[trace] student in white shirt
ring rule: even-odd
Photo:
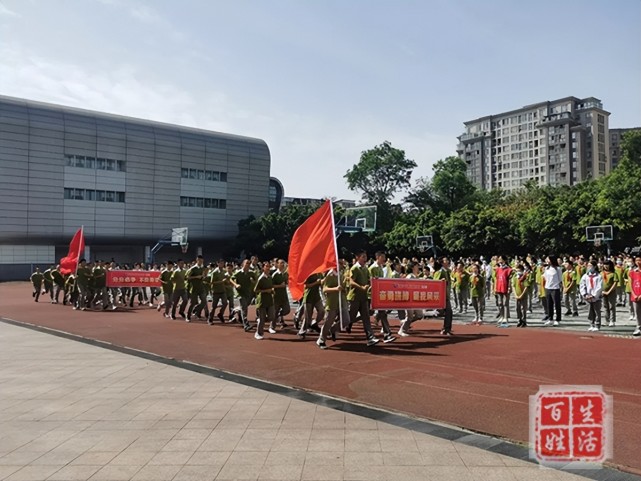
[[[590,323],[589,331],[599,331],[601,326],[601,316],[603,279],[599,273],[596,260],[588,262],[588,271],[582,276],[579,287],[580,295],[588,304],[589,308],[588,319]]]
[[[547,266],[543,273],[543,277],[545,281],[545,286],[546,302],[549,310],[547,310],[549,318],[544,325],[547,326],[551,325],[558,326],[561,320],[561,314],[562,310],[561,303],[561,296],[562,274],[556,256],[550,256],[546,258],[546,264]]]

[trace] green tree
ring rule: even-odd
[[[369,150],[362,152],[358,163],[348,170],[344,177],[350,190],[360,192],[364,202],[377,206],[377,228],[383,232],[389,230],[393,225],[394,210],[392,206],[393,197],[400,191],[410,186],[410,181],[413,170],[418,165],[414,161],[406,158],[404,151],[393,147],[388,140]]]

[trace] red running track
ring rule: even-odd
[[[641,475],[641,376],[639,370],[641,343],[636,339],[607,337],[598,334],[538,329],[498,329],[492,326],[455,325],[455,337],[439,336],[439,321],[421,321],[414,326],[415,335],[371,348],[365,346],[362,331],[355,329],[352,335],[341,334],[326,352],[317,348],[314,336],[300,341],[291,327],[258,341],[236,324],[187,323],[165,319],[153,309],[106,311],[74,311],[68,306],[50,304],[42,296],[40,304],[32,302],[30,285],[26,283],[0,283],[0,317],[21,321],[249,376],[450,424],[520,442],[528,442],[528,398],[543,384],[601,385],[614,399],[614,466]]]

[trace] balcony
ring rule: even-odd
[[[478,139],[484,138],[487,134],[485,132],[481,132],[479,133],[465,133],[461,135],[461,136],[457,138],[462,142],[469,142]]]
[[[545,116],[541,121],[539,125],[547,127],[566,124],[571,124],[571,126],[579,125],[580,123],[572,114],[571,112],[560,112],[562,113],[553,114]]]

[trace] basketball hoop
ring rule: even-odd
[[[429,245],[426,243],[422,243],[418,245],[418,248],[419,252],[423,253],[427,251],[429,249]]]
[[[183,244],[180,245],[183,254],[186,254],[188,250],[189,244],[187,243]]]
[[[601,247],[605,237],[603,233],[599,232],[597,232],[594,237],[594,244],[597,248]]]
[[[594,242],[595,247],[599,248],[600,247],[602,242],[601,239],[595,239]]]

